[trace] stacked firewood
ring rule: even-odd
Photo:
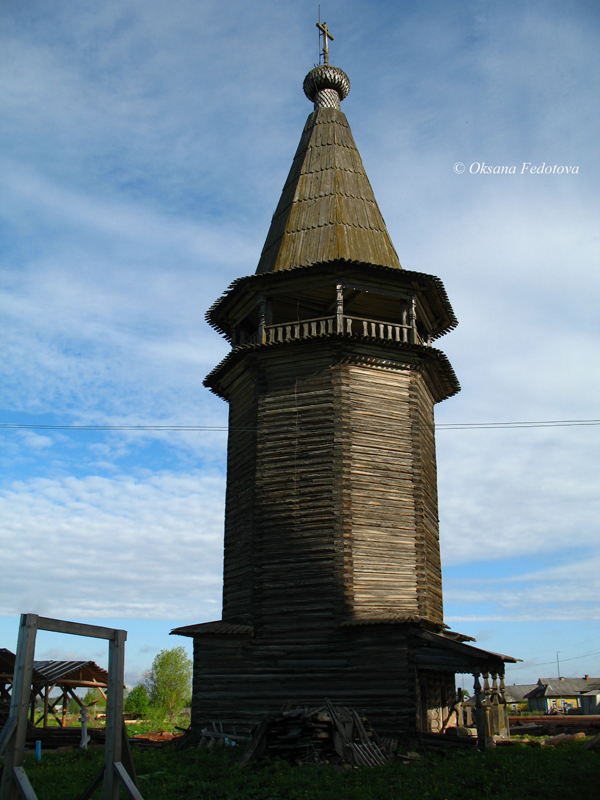
[[[336,707],[327,699],[324,705],[318,708],[299,707],[282,711],[278,714],[267,714],[254,732],[251,740],[240,762],[242,766],[255,759],[279,757],[295,764],[348,764],[354,766],[382,766],[391,755],[394,742],[381,739],[369,723],[366,717],[359,714],[352,708]]]

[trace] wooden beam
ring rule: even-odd
[[[126,640],[126,631],[118,631],[114,629],[99,626],[41,617],[38,617],[38,629],[73,635],[77,635],[110,640],[114,640],[117,633],[124,634]]]
[[[124,718],[122,718],[122,745],[121,762],[127,771],[134,784],[139,788],[135,766],[132,755],[127,729]]]
[[[22,766],[13,768],[13,777],[19,793],[24,800],[37,800],[37,797]]]
[[[10,738],[16,728],[17,724],[17,717],[9,717],[5,723],[0,733],[0,757],[4,751],[4,750],[7,745]]]

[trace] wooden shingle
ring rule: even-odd
[[[343,259],[400,269],[400,263],[379,209],[345,116],[342,112],[332,108],[320,108],[309,116],[289,174],[271,224],[256,273],[274,272]]]

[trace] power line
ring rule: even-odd
[[[550,664],[554,665],[557,661],[555,660],[547,662],[542,662],[529,665],[525,665],[517,667],[510,667],[511,671],[526,669],[536,668],[540,666],[550,665]],[[584,654],[579,656],[561,659],[561,664],[568,661],[577,660],[583,658],[589,657],[600,654],[600,651],[595,651],[595,652]]]
[[[60,425],[38,424],[0,423],[0,429],[57,430],[106,431],[189,431],[193,432],[216,431],[226,431],[231,429],[227,426],[193,425],[152,425],[148,424],[140,425]],[[458,430],[495,429],[499,430],[525,428],[541,428],[587,426],[600,426],[600,420],[548,420],[546,421],[524,421],[473,423],[438,423],[433,426],[420,426],[427,427],[433,427],[437,430]],[[256,427],[238,427],[232,426],[231,430],[256,430]],[[414,427],[419,427],[419,423],[415,423]]]

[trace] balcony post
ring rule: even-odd
[[[410,312],[409,311],[410,317],[411,336],[412,344],[417,344],[418,340],[417,335],[417,330],[416,303],[416,299],[413,295],[411,299]]]
[[[266,334],[265,330],[266,320],[266,298],[264,295],[260,295],[259,300],[259,316],[258,339],[258,344],[266,344]]]
[[[344,308],[343,289],[343,285],[337,283],[336,290],[336,331],[339,335],[343,333],[343,318]]]

